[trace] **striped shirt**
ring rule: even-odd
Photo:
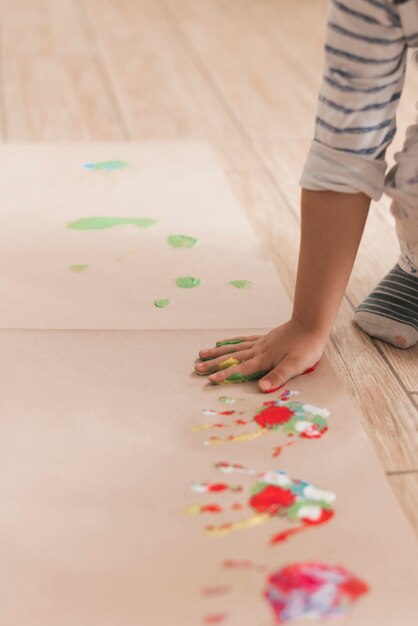
[[[396,113],[404,83],[408,47],[418,47],[418,0],[330,0],[328,14],[325,50],[325,68],[318,103],[315,125],[315,133],[300,182],[304,188],[318,190],[332,190],[352,193],[361,191],[378,200],[383,192],[386,168],[385,153],[396,132]]]

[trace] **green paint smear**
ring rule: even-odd
[[[81,273],[85,271],[89,266],[85,264],[77,264],[70,266],[70,270],[76,273]]]
[[[225,340],[216,342],[216,347],[220,347],[229,345],[233,345],[237,344],[242,343],[246,340],[242,339],[237,339],[235,340]]]
[[[134,225],[140,228],[146,228],[155,224],[157,220],[150,218],[137,218],[115,217],[91,217],[89,218],[82,218],[74,222],[68,223],[68,228],[76,230],[100,230],[110,228],[121,225],[125,225],[129,224]]]
[[[87,163],[82,166],[86,169],[96,171],[112,171],[122,169],[127,167],[128,163],[124,161],[118,160],[112,160],[108,161]]]
[[[247,376],[242,375],[241,373],[237,373],[233,374],[224,380],[219,383],[214,384],[219,384],[238,383],[251,381],[258,380],[268,373],[268,371],[260,371]]]
[[[251,286],[252,284],[252,282],[248,280],[233,280],[228,283],[239,289],[245,289]]]
[[[154,301],[154,306],[157,308],[165,308],[170,302],[170,300],[168,299],[158,299]]]
[[[198,244],[198,240],[195,238],[190,236],[182,235],[170,235],[167,241],[172,247],[179,248],[191,248]]]
[[[201,279],[189,276],[185,276],[183,277],[179,277],[175,279],[175,282],[178,288],[193,288],[198,287],[201,283]]]

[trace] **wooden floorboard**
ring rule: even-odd
[[[89,44],[81,26],[77,9],[74,3],[67,0],[39,0],[35,2],[28,0],[17,0],[11,3],[1,0],[0,13],[3,77],[3,100],[7,123],[5,135],[8,141],[43,141],[112,140],[119,139],[123,136],[111,103],[96,66]]]
[[[408,473],[406,474],[398,474],[389,476],[389,481],[411,524],[414,529],[417,536],[418,536],[418,473]]]

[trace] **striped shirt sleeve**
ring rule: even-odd
[[[349,193],[363,192],[375,199],[379,199],[383,192],[386,167],[385,153],[394,136],[396,129],[396,112],[405,79],[407,46],[397,8],[387,0],[330,0],[328,15],[325,51],[325,66],[315,121],[315,133],[308,155],[300,182],[304,188],[316,190],[331,190]]]

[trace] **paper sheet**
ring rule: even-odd
[[[0,191],[2,226],[0,236],[1,290],[0,328],[113,329],[248,327],[277,325],[287,317],[289,310],[286,295],[236,199],[231,192],[216,160],[205,146],[181,143],[147,142],[134,144],[12,145],[0,146]],[[91,218],[153,219],[155,223],[146,227],[130,223],[94,229]],[[187,235],[199,242],[194,248],[175,248],[167,242],[172,235]],[[201,282],[197,288],[179,288],[174,281],[182,277],[198,278]],[[154,302],[167,301],[169,305],[160,309]],[[67,228],[73,224],[89,229]]]
[[[330,410],[329,430],[318,440],[299,440],[275,459],[271,450],[289,439],[275,432],[257,440],[205,447],[209,435],[227,432],[195,431],[197,425],[216,420],[201,411],[235,409],[240,415],[218,417],[224,421],[251,418],[263,402],[278,397],[258,394],[255,383],[230,386],[211,386],[192,374],[192,364],[199,348],[210,346],[221,337],[231,335],[229,330],[204,331],[71,332],[1,331],[2,428],[0,463],[0,540],[2,544],[0,584],[2,623],[12,626],[116,626],[193,626],[211,622],[229,626],[273,626],[273,614],[263,596],[267,575],[289,563],[314,560],[345,566],[370,586],[370,592],[359,599],[351,611],[334,622],[343,626],[413,626],[418,617],[418,551],[417,544],[358,421],[354,409],[327,362],[323,360],[316,371],[294,381],[289,387],[300,392],[295,398]],[[216,462],[236,463],[262,471],[284,469],[294,478],[303,479],[336,494],[335,518],[272,547],[268,542],[272,534],[289,526],[286,520],[276,520],[219,537],[205,535],[204,526],[248,517],[244,497],[254,477],[239,474],[221,475],[213,468]],[[223,481],[244,486],[244,492],[200,494],[191,491],[192,482]],[[226,514],[186,515],[185,508],[202,501],[218,503],[228,510]],[[224,394],[242,400],[230,405],[218,401]],[[241,562],[243,568],[223,568],[223,561]],[[244,509],[231,511],[233,502],[244,504]],[[316,619],[292,624],[321,624]],[[238,425],[227,433],[243,432]]]

